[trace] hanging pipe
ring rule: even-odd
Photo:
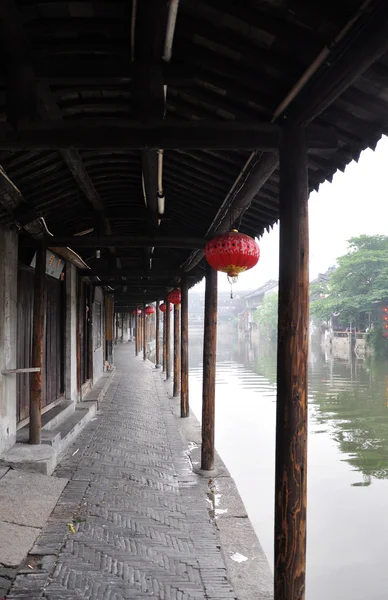
[[[168,16],[164,47],[163,60],[168,63],[171,59],[172,55],[172,51],[175,29],[179,4],[179,0],[169,0]],[[160,216],[164,214],[165,210],[165,197],[163,187],[163,149],[158,149],[158,188],[157,192],[158,208],[158,215]],[[165,98],[167,94],[167,86],[164,86]],[[159,217],[158,224],[159,226],[162,220]]]
[[[157,192],[158,200],[158,214],[163,215],[165,211],[165,199],[163,187],[163,151],[161,148],[158,152],[158,188]]]
[[[166,62],[170,62],[172,54],[172,49],[175,30],[179,3],[179,0],[169,0],[168,18],[167,23],[166,33],[164,47],[164,51],[163,60]]]
[[[132,0],[132,8],[131,23],[131,27],[130,31],[131,35],[130,47],[131,51],[131,61],[133,62],[135,58],[135,38],[136,20],[137,4],[137,0]]]

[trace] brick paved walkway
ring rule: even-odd
[[[36,556],[37,569],[23,571],[17,578],[8,599],[49,600],[87,599],[94,600],[122,600],[135,598],[231,600],[235,595],[228,580],[216,530],[208,513],[204,480],[191,472],[190,463],[159,373],[150,364],[134,357],[132,344],[117,347],[116,354],[117,371],[97,417],[81,434],[58,467],[56,475],[71,479],[47,525],[31,553]],[[72,534],[69,519],[76,530]]]

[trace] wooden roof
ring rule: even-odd
[[[174,124],[210,120],[222,123],[267,123],[310,122],[336,134],[336,143],[332,148],[310,149],[308,162],[310,189],[316,189],[369,146],[373,148],[388,126],[388,9],[385,2],[349,0],[338,3],[317,3],[300,0],[180,0],[170,62],[162,61],[170,2],[159,0],[138,0],[135,20],[131,1],[62,1],[3,0],[0,10],[3,57],[0,63],[0,117],[18,132],[27,123],[63,123],[75,131],[89,123],[98,132],[133,119],[145,123],[158,119]],[[0,197],[0,223],[13,223],[16,214],[42,216],[53,235],[70,236],[92,228],[98,234],[124,236],[156,234],[171,237],[202,238],[237,222],[241,231],[258,236],[278,220],[278,181],[277,154],[233,147],[233,138],[226,148],[165,149],[163,156],[163,184],[167,209],[157,226],[156,196],[157,149],[48,147],[35,142],[32,149],[7,149],[0,132],[0,163],[3,168],[3,193]],[[78,250],[91,266],[137,273],[145,269],[148,278],[148,301],[173,281],[171,275],[194,256],[189,248],[115,248],[102,248],[102,257],[98,263],[93,250]],[[124,304],[132,303],[146,286],[140,275],[132,290],[117,296]],[[312,72],[283,111],[276,111],[309,68]],[[142,184],[142,172],[149,201],[146,208]],[[13,190],[13,205],[9,198],[11,181],[20,192]],[[323,49],[327,57],[316,66]],[[234,202],[240,203],[237,212],[230,209]],[[202,271],[195,271],[195,279],[201,278]]]

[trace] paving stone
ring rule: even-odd
[[[134,357],[132,346],[123,345],[116,353],[117,371],[94,419],[65,454],[54,475],[58,477],[67,476],[70,480],[48,522],[39,536],[31,553],[48,557],[47,573],[41,573],[41,579],[25,571],[18,576],[7,600],[22,599],[29,588],[33,600],[40,586],[39,600],[58,600],[85,598],[92,600],[123,600],[149,598],[169,600],[234,600],[236,596],[229,581],[215,526],[209,514],[206,498],[206,481],[192,473],[187,450],[180,435],[160,374],[148,362]]]
[[[0,521],[3,521],[31,527],[42,527],[46,522],[67,483],[67,479],[60,479],[38,474],[15,470],[10,469],[5,476],[0,479]]]
[[[28,553],[39,533],[39,529],[35,528],[22,526],[11,523],[7,523],[0,521],[0,564],[7,566],[18,566]]]

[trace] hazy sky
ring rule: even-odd
[[[388,234],[388,138],[384,136],[379,142],[375,151],[367,150],[363,152],[358,163],[353,162],[349,164],[344,173],[337,171],[332,183],[327,182],[321,185],[318,193],[312,192],[309,201],[310,251],[310,279],[314,279],[319,273],[325,271],[336,262],[336,258],[346,252],[348,238],[362,234]],[[278,279],[278,242],[279,230],[277,224],[272,231],[262,236],[259,240],[261,255],[258,265],[250,271],[239,276],[239,281],[234,287],[236,292],[259,287],[269,279]],[[229,289],[226,275],[220,273],[218,279],[220,291]],[[201,289],[205,282],[201,282],[195,289]]]

